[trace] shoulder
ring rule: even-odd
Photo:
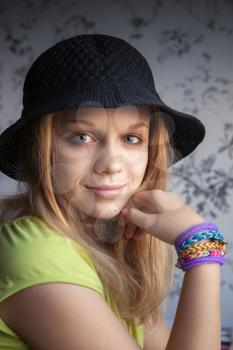
[[[22,261],[23,259],[23,251],[27,254],[33,251],[33,253],[38,253],[38,256],[42,254],[46,258],[52,257],[54,252],[61,253],[61,256],[65,255],[69,252],[71,256],[75,256],[76,258],[81,257],[90,265],[93,265],[88,255],[78,242],[75,241],[64,234],[58,232],[42,219],[32,215],[17,218],[1,225],[0,226],[0,245],[7,251],[14,253],[14,257],[17,258],[18,253]]]
[[[94,289],[104,296],[104,288],[91,259],[82,247],[75,241],[55,231],[42,220],[33,216],[25,216],[5,223],[0,226],[0,244],[1,248],[0,261],[0,272],[2,277],[0,279],[0,291],[1,289],[0,302],[7,295],[11,294],[16,290],[34,284],[50,282],[67,282],[80,284]]]
[[[86,347],[96,349],[110,348],[114,343],[115,348],[140,349],[135,341],[137,336],[130,337],[126,329],[118,319],[105,300],[105,291],[91,261],[81,246],[67,238],[49,230],[44,223],[30,217],[22,217],[1,226],[0,233],[0,242],[4,243],[7,248],[2,256],[9,255],[8,264],[4,264],[4,259],[0,257],[0,269],[2,273],[0,279],[0,314],[4,321],[29,345],[46,349],[56,348],[67,349],[73,349]],[[80,331],[77,333],[77,324]]]
[[[19,244],[28,244],[33,243],[37,240],[44,240],[50,236],[52,232],[43,220],[38,217],[31,215],[26,216],[22,216],[1,224],[0,227],[0,239],[1,245],[3,244],[7,246],[15,247]],[[54,237],[54,232],[53,235]]]

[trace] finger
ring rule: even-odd
[[[138,197],[134,197],[132,200],[132,204],[131,207],[134,207],[146,213],[151,213],[155,212],[155,208],[151,201],[147,198]]]
[[[135,233],[137,229],[137,226],[131,223],[130,223],[126,225],[125,236],[127,238],[131,238]]]
[[[146,233],[145,231],[139,228],[138,228],[135,233],[133,237],[135,240],[141,240],[145,237]]]
[[[140,228],[148,232],[150,232],[154,225],[156,220],[157,215],[155,214],[148,214],[141,211],[135,208],[129,208],[127,213],[124,215],[124,219],[126,223],[132,223],[139,227]]]
[[[142,191],[137,193],[133,199],[135,206],[143,211],[150,213],[155,213],[159,214],[162,213],[173,216],[182,213],[186,207],[186,203],[173,192],[167,192],[160,190],[154,190],[152,191]],[[145,210],[141,209],[143,206],[143,202]]]
[[[178,198],[176,194],[173,192],[166,192],[176,198]]]
[[[163,196],[164,196],[164,191],[160,190],[150,190],[148,191],[142,191],[138,192],[132,197],[132,201],[137,208],[145,212],[151,213],[160,212],[162,208],[161,204]]]

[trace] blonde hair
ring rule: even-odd
[[[57,231],[73,238],[82,246],[93,261],[100,278],[116,303],[122,318],[128,321],[137,320],[138,324],[143,323],[145,327],[153,326],[158,320],[160,306],[165,299],[173,281],[173,247],[166,243],[147,233],[142,240],[127,239],[123,236],[111,245],[111,249],[107,246],[101,245],[92,236],[87,234],[85,224],[78,218],[74,208],[61,193],[56,193],[53,188],[52,171],[52,153],[53,137],[56,124],[54,113],[49,113],[36,120],[29,122],[23,134],[22,143],[25,150],[25,156],[23,172],[26,183],[18,182],[16,194],[2,197],[1,202],[0,223],[7,222],[7,220],[26,215],[34,215],[40,218]],[[168,131],[158,108],[150,107],[151,114],[149,136],[148,163],[140,190],[151,189],[159,189],[166,190],[168,175],[168,168],[175,159],[173,146],[169,139]],[[156,112],[156,117],[151,116]]]

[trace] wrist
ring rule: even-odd
[[[227,247],[227,243],[224,239],[223,233],[221,233],[216,225],[210,222],[204,222],[191,227],[189,229],[181,234],[176,241],[175,244],[176,251],[178,255],[178,259],[175,266],[185,271],[189,270],[193,267],[198,266],[202,264],[217,263],[221,265],[225,263],[225,252]]]

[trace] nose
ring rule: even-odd
[[[95,172],[100,173],[105,172],[112,173],[117,172],[121,172],[124,164],[124,158],[122,154],[121,155],[121,150],[119,150],[115,143],[110,141],[101,148],[101,150],[98,150],[98,154],[94,164]]]

